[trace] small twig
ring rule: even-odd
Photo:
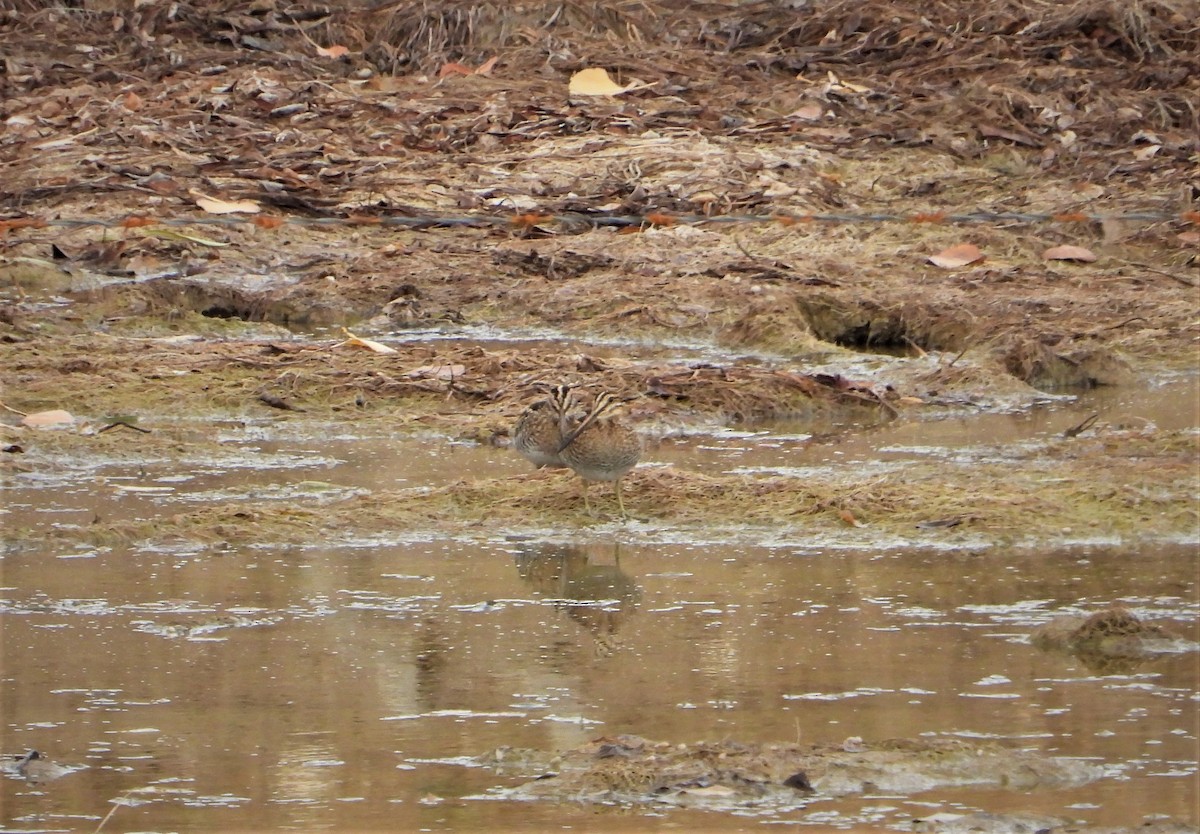
[[[1007,334],[1003,331],[997,333],[990,338],[982,341],[969,341],[964,347],[945,367],[948,368],[953,366],[957,361],[963,357],[968,350],[978,347],[985,347],[995,343],[1001,338]]]
[[[733,240],[738,249],[742,252],[742,254],[753,261],[762,261],[763,259],[758,256],[754,255],[747,250],[737,236],[733,235]]]
[[[1062,436],[1065,438],[1073,438],[1092,427],[1098,421],[1099,413],[1094,413],[1078,424],[1063,431]]]
[[[1113,330],[1121,328],[1128,324],[1139,321],[1149,324],[1148,320],[1141,316],[1134,316],[1123,321],[1117,324],[1102,328],[1101,332],[1109,330]]]
[[[108,424],[98,430],[97,434],[102,433],[115,428],[128,428],[143,433],[152,433],[152,430],[140,427],[126,421],[119,420]]]
[[[962,358],[965,354],[974,345],[970,342],[968,342],[961,351],[950,360],[945,367],[948,368],[952,367],[958,360]]]
[[[1172,279],[1190,288],[1195,288],[1200,285],[1182,276],[1178,275],[1138,262],[1126,261],[1129,264]]]
[[[4,403],[0,401],[0,408],[23,417],[28,414],[8,406]]]
[[[98,825],[92,834],[98,834],[107,822],[128,797],[128,793],[113,801],[112,807]]]
[[[258,400],[268,406],[282,410],[299,412],[303,413],[304,409],[294,406],[277,396],[266,392],[263,392],[258,395]]]
[[[927,356],[927,352],[919,345],[915,342],[905,333],[902,337],[907,344],[918,352],[919,358],[923,358]]]

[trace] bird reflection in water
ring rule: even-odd
[[[589,632],[595,641],[596,654],[604,656],[611,655],[621,646],[617,632],[628,615],[634,610],[641,599],[642,592],[633,577],[621,570],[619,562],[619,544],[608,546],[588,546],[548,542],[519,544],[516,560],[519,577],[537,592],[555,601],[555,607]],[[611,552],[611,562],[602,564],[598,561],[606,551]]]
[[[36,750],[31,750],[21,756],[14,756],[11,760],[3,762],[2,770],[7,774],[35,785],[53,781],[81,768],[79,766],[71,767],[58,764],[47,760]]]

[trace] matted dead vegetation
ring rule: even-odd
[[[1160,623],[1144,621],[1124,607],[1114,606],[1086,616],[1079,615],[1058,617],[1034,630],[1031,636],[1032,644],[1040,649],[1073,654],[1097,674],[1130,674],[1154,659],[1186,651],[1195,651],[1197,646]]]
[[[874,468],[832,469],[819,478],[802,478],[768,472],[708,475],[673,466],[641,466],[623,479],[624,501],[633,518],[660,530],[687,530],[690,534],[743,536],[755,530],[776,536],[803,535],[808,539],[921,542],[932,545],[981,543],[1024,545],[1039,542],[1146,537],[1185,537],[1194,531],[1198,519],[1188,491],[1200,445],[1195,433],[1121,430],[1109,427],[1088,438],[1060,440],[1048,447],[1000,460],[908,461],[900,472]],[[555,529],[602,524],[617,519],[612,490],[592,488],[593,516],[584,511],[578,479],[567,472],[542,472],[496,479],[481,471],[441,487],[383,491],[349,497],[290,495],[286,501],[236,501],[144,521],[98,520],[86,528],[61,529],[50,534],[102,544],[157,543],[178,540],[215,543],[335,543],[365,536],[386,538],[404,530],[436,529],[443,535],[474,535],[483,530]],[[132,437],[109,434],[95,439],[58,431],[39,438],[40,455],[92,446],[88,453],[137,458],[198,440],[186,431]],[[8,473],[25,464],[10,454],[3,459]]]
[[[795,807],[813,795],[836,796],[868,792],[912,793],[944,786],[984,785],[1017,790],[1078,786],[1100,778],[1102,771],[1094,765],[957,739],[893,739],[867,743],[854,737],[841,744],[757,744],[732,741],[674,744],[628,735],[605,736],[553,756],[535,751],[501,749],[478,758],[479,763],[536,777],[504,793],[514,798],[595,803],[663,803],[688,807],[732,808],[761,805]]]
[[[130,413],[160,433],[176,418],[289,413],[502,444],[516,414],[548,383],[569,382],[635,397],[630,416],[650,436],[712,424],[837,414],[867,425],[963,403],[1033,403],[1039,391],[1132,383],[1160,369],[1195,365],[1197,240],[1183,218],[1200,191],[1195,175],[1200,36],[1182,0],[901,4],[722,2],[551,3],[395,2],[323,5],[0,1],[0,34],[8,48],[0,81],[0,218],[116,219],[128,214],[212,222],[196,195],[255,202],[268,214],[326,225],[224,223],[200,227],[7,226],[0,248],[0,343],[5,405],[18,411],[62,408],[95,421]],[[631,503],[661,522],[877,524],[904,531],[926,521],[1017,536],[1035,514],[1046,529],[1135,530],[1161,511],[1169,534],[1194,521],[1178,489],[1194,451],[1184,436],[1117,434],[1049,447],[1020,472],[988,463],[924,485],[881,476],[814,485],[768,475],[712,478],[680,469],[642,467],[629,478]],[[499,482],[486,476],[435,491],[374,497],[380,517],[465,528],[485,517],[542,524],[578,513],[574,487],[558,476]],[[1150,212],[1154,218],[1077,225],[793,222],[809,213],[916,215],[976,209],[1011,212]],[[577,222],[421,230],[340,224],[347,219],[460,213],[507,216],[557,214]],[[621,235],[595,219],[646,212],[779,215],[789,220],[753,225],[649,225]],[[843,348],[908,353],[903,369],[870,381],[809,368],[849,356]],[[597,66],[650,85],[619,98],[570,99],[570,73]],[[348,324],[395,347],[390,356],[293,338],[283,330]],[[927,257],[970,238],[987,260],[952,270],[931,266]],[[1087,244],[1098,257],[1088,264],[1045,260],[1046,245]],[[6,429],[6,436],[45,449],[88,441]],[[1075,465],[1064,482],[1043,468]],[[1143,478],[1161,488],[1141,493],[1128,485]],[[182,516],[181,534],[209,523]],[[311,523],[303,508],[281,525]],[[708,347],[721,358],[680,359]]]
[[[52,351],[14,352],[6,373],[29,411],[70,400],[81,415],[98,418],[106,414],[133,413],[149,416],[159,413],[203,415],[217,409],[273,408],[330,415],[349,412],[345,419],[357,421],[374,416],[394,421],[397,426],[451,416],[463,435],[479,436],[487,429],[504,435],[520,410],[554,383],[570,383],[594,392],[602,389],[638,399],[634,417],[644,421],[689,419],[706,423],[754,420],[821,413],[849,413],[883,420],[895,416],[900,395],[894,388],[855,382],[833,374],[807,374],[749,363],[721,365],[709,362],[670,364],[655,359],[486,347],[445,342],[397,344],[392,354],[379,355],[341,343],[158,337],[112,337],[80,336],[59,340]]]
[[[780,3],[479,3],[462,0],[287,6],[263,3],[8,3],[0,3],[0,33],[8,44],[0,105],[0,211],[7,217],[118,218],[128,213],[203,220],[195,194],[252,200],[281,216],[319,220],[431,212],[511,215],[520,211],[577,216],[574,226],[426,230],[222,227],[206,242],[162,230],[28,229],[5,237],[0,286],[21,288],[27,299],[0,308],[0,332],[108,326],[145,317],[199,315],[302,326],[370,322],[375,328],[545,327],[585,336],[614,331],[638,338],[679,337],[784,353],[811,353],[824,342],[857,347],[988,351],[1020,378],[1037,385],[1101,385],[1117,377],[1072,370],[1072,358],[1089,351],[1109,370],[1127,353],[1177,365],[1180,343],[1195,336],[1195,246],[1181,221],[1107,222],[1101,227],[891,225],[656,229],[628,236],[594,228],[588,220],[613,214],[868,212],[1147,210],[1180,216],[1194,204],[1200,35],[1181,0],[919,5],[822,2],[797,10]],[[586,65],[652,84],[619,99],[570,101],[565,80]],[[989,252],[986,263],[950,274],[929,268],[924,258],[967,235]],[[1089,243],[1102,257],[1092,266],[1045,262],[1041,249],[1062,242]],[[43,303],[65,290],[75,313]],[[51,265],[31,279],[30,261]]]

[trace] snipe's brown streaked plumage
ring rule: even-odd
[[[574,405],[574,396],[570,386],[560,385],[553,387],[547,397],[532,404],[521,415],[514,430],[513,448],[537,467],[565,468],[566,464],[561,460],[560,449],[563,440],[562,429],[568,413]]]
[[[637,465],[642,449],[640,437],[619,419],[618,413],[624,402],[603,391],[597,397],[591,410],[581,419],[565,410],[562,425],[562,440],[559,450],[559,459],[583,478],[583,493],[585,508],[591,514],[588,496],[588,481],[613,482],[618,506],[622,517],[628,518],[621,494],[621,478]]]

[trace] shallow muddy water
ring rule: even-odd
[[[0,564],[2,752],[12,756],[32,748],[79,770],[47,784],[0,777],[4,830],[89,831],[123,798],[105,830],[328,829],[450,830],[575,828],[744,830],[775,822],[819,828],[867,825],[905,829],[913,819],[943,813],[1028,811],[1099,824],[1135,826],[1159,813],[1196,824],[1200,672],[1195,651],[1101,668],[1030,646],[1029,632],[1054,616],[1120,605],[1198,641],[1197,542],[1112,548],[930,550],[912,547],[866,550],[800,541],[651,542],[636,526],[607,525],[578,531],[500,532],[447,541],[428,530],[405,530],[348,544],[94,548],[8,540]],[[765,814],[502,801],[495,790],[524,780],[470,765],[469,759],[504,746],[558,750],[622,732],[664,741],[823,742],[935,736],[994,739],[1049,755],[1084,758],[1106,767],[1106,777],[1083,787],[1051,791],[951,790],[832,799],[818,794],[797,810]],[[433,485],[483,471],[493,478],[529,471],[510,451],[427,439],[322,438],[308,424],[218,426],[230,442],[228,459],[67,461],[7,484],[6,517],[24,526],[68,528],[96,517],[157,517],[208,502]],[[1101,394],[1028,412],[904,424],[813,440],[812,426],[747,427],[746,433],[667,439],[646,454],[651,463],[685,456],[697,469],[776,468],[802,473],[848,459],[859,465],[898,465],[918,454],[989,455],[1060,432],[1096,410],[1176,427],[1196,426],[1193,382],[1110,402]]]

